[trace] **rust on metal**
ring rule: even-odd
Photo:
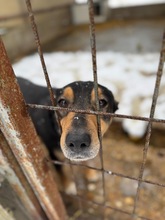
[[[28,107],[33,108],[43,109],[53,111],[66,111],[79,113],[84,114],[88,114],[104,116],[110,116],[114,118],[118,118],[121,119],[125,118],[135,120],[145,121],[148,122],[150,121],[156,123],[165,123],[165,119],[147,118],[149,117],[136,116],[126,115],[114,113],[106,112],[97,111],[89,110],[85,110],[77,109],[67,108],[59,107],[49,106],[34,104],[26,104]]]
[[[0,174],[4,176],[4,178],[6,178],[10,184],[10,185],[16,193],[25,208],[26,213],[33,219],[42,220],[46,220],[47,218],[34,193],[21,169],[8,144],[1,131],[0,132]]]
[[[43,71],[47,86],[49,93],[50,99],[53,106],[56,106],[56,100],[51,84],[49,76],[45,62],[45,61],[41,45],[38,29],[36,24],[35,19],[34,13],[32,9],[31,1],[30,0],[26,0],[26,4],[29,17],[32,29],[34,35],[35,41],[37,47],[40,60]],[[57,121],[59,128],[61,127],[59,120],[58,114],[59,113],[55,111],[54,114],[56,115]]]
[[[55,182],[54,174],[50,168],[50,166],[46,159],[47,156],[40,140],[37,135],[32,122],[28,114],[24,100],[19,88],[19,87],[9,60],[6,53],[5,48],[2,41],[0,40],[0,104],[0,127],[13,153],[22,169],[33,189],[43,209],[50,220],[61,220],[66,219],[66,212]]]
[[[122,214],[129,216],[131,216],[131,212],[129,211],[120,209],[116,207],[114,207],[109,204],[103,204],[96,201],[92,201],[88,199],[83,196],[75,195],[68,195],[71,197],[75,199],[79,199],[78,200],[80,199],[87,204],[100,207],[100,208],[105,209],[110,209],[119,213]],[[137,219],[138,220],[140,219],[145,220],[153,220],[153,219],[139,215],[136,215]],[[135,219],[130,219],[133,220]]]
[[[94,83],[94,87],[96,103],[96,108],[98,112],[100,111],[98,93],[98,84],[97,67],[96,49],[96,40],[95,29],[94,12],[94,4],[93,0],[88,0],[88,4],[89,18],[90,23],[89,27],[90,31],[90,41],[92,58],[93,74]],[[97,119],[97,124],[99,141],[100,143],[100,152],[99,150],[100,162],[101,169],[103,172],[104,168],[103,153],[102,139],[101,130],[101,128],[100,115],[96,115]],[[103,173],[102,171],[102,181],[103,199],[103,204],[107,203],[106,202],[105,182],[105,180],[104,171]],[[105,213],[104,211],[103,216]],[[104,216],[103,217],[104,219]]]
[[[134,180],[138,181],[140,179],[138,178],[133,176],[127,175],[120,173],[104,169],[103,171],[102,170],[102,169],[95,167],[80,163],[73,163],[72,161],[72,166],[80,166],[78,167],[86,168],[94,170],[101,172],[104,172],[105,174],[109,175],[116,176],[132,180]],[[165,188],[165,184],[144,179],[142,179],[142,183],[146,183],[149,184],[154,185]],[[70,163],[66,161],[62,162],[61,161],[51,160],[50,162],[57,165],[62,165],[66,166],[70,165]]]
[[[44,58],[41,46],[39,35],[37,27],[35,20],[34,14],[32,10],[31,0],[30,2],[30,0],[26,0],[26,3],[29,16],[32,28],[34,34],[35,40],[37,47],[41,63],[45,78],[47,85],[47,86],[49,93],[52,105],[55,106],[55,104],[56,104],[54,95],[52,87],[50,81],[49,76],[47,70],[47,69]]]

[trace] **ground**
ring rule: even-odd
[[[103,140],[103,147],[104,169],[119,174],[119,175],[111,175],[105,174],[105,185],[106,205],[113,207],[113,208],[122,210],[122,212],[106,208],[105,213],[106,219],[115,220],[127,220],[132,219],[131,216],[123,212],[128,212],[131,213],[133,209],[135,197],[137,189],[137,181],[121,176],[138,178],[142,161],[143,149],[145,141],[145,136],[142,140],[134,141],[130,140],[123,130],[120,122],[114,122],[106,134]],[[139,200],[137,204],[136,215],[145,217],[146,219],[161,220],[165,219],[165,188],[153,184],[143,183],[141,186]],[[144,174],[144,179],[159,184],[165,184],[165,179],[164,175],[165,169],[163,165],[165,160],[165,150],[161,143],[165,143],[164,130],[154,129],[148,153]],[[72,219],[102,219],[102,210],[97,207],[93,207],[85,202],[82,205],[86,207],[83,213],[76,211],[80,209],[76,205],[75,200],[71,199],[67,204],[68,210]],[[79,193],[88,199],[98,203],[103,203],[102,188],[102,181],[101,174],[99,171],[98,173],[100,177],[98,181],[89,183],[82,186],[82,183],[79,183]],[[97,157],[97,162],[93,163],[94,167],[99,167],[99,157]],[[82,167],[78,172],[82,171]],[[86,213],[84,217],[84,212]]]

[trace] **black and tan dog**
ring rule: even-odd
[[[58,120],[60,123],[61,128],[59,129],[57,120],[54,116],[54,112],[53,111],[38,109],[30,109],[30,114],[38,134],[41,138],[47,147],[49,151],[50,155],[52,159],[57,159],[56,156],[55,151],[61,147],[63,154],[64,152],[65,157],[73,161],[83,161],[94,158],[98,154],[100,147],[97,125],[97,119],[95,115],[83,114],[65,111],[58,111]],[[94,89],[94,83],[89,81],[87,82],[78,81],[67,85],[60,89],[53,89],[57,101],[57,105],[61,107],[67,108],[87,110],[96,110],[96,105]],[[51,105],[48,90],[46,87],[39,86],[34,84],[29,81],[22,78],[18,78],[18,82],[27,103],[45,105]],[[118,106],[111,91],[104,87],[100,85],[98,87],[98,91],[100,110],[103,112],[108,112],[113,113],[117,110]],[[111,122],[111,116],[100,116],[101,124],[101,131],[102,135],[106,132]]]

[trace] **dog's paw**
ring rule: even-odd
[[[74,182],[70,182],[65,188],[65,193],[69,195],[76,195],[77,193],[76,187]]]
[[[87,181],[92,182],[97,182],[100,178],[100,173],[99,172],[95,170],[89,169],[87,172],[86,170],[85,177],[87,180]]]

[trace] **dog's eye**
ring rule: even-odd
[[[100,108],[102,108],[106,106],[107,105],[107,101],[105,99],[101,99],[100,98],[99,103]]]
[[[58,101],[58,105],[61,107],[65,107],[64,108],[68,107],[68,103],[67,100],[63,99],[61,99]]]

